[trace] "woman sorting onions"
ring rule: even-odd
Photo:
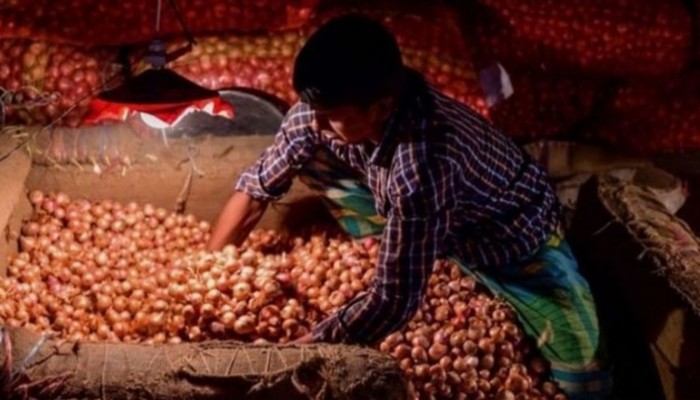
[[[560,230],[560,206],[544,172],[521,149],[472,110],[436,91],[416,72],[404,66],[395,38],[378,23],[360,16],[345,16],[330,21],[311,36],[295,59],[293,84],[301,99],[287,114],[273,143],[238,179],[236,190],[222,210],[208,246],[215,251],[231,241],[239,243],[260,218],[268,203],[285,195],[295,175],[313,189],[322,193],[341,226],[353,237],[381,236],[381,244],[376,276],[369,290],[319,324],[299,343],[314,342],[373,344],[405,325],[418,310],[435,260],[447,257],[512,304],[528,334],[538,339],[543,354],[550,362],[554,378],[570,398],[603,398],[612,385],[601,359],[602,349],[595,306],[587,283],[579,273],[577,263]]]

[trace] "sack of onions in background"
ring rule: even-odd
[[[479,67],[498,61],[510,69],[521,68],[568,74],[627,78],[632,76],[671,75],[684,69],[689,64],[691,53],[691,18],[682,0],[640,0],[634,1],[616,0],[480,0],[462,6],[466,29],[471,29],[477,52],[477,62]]]
[[[116,2],[77,1],[59,2],[48,0],[3,2],[0,18],[0,38],[21,38],[58,43],[68,43],[83,46],[140,44],[152,40],[156,33],[157,1],[128,0]],[[176,4],[189,31],[195,35],[211,33],[244,32],[271,32],[298,28],[305,24],[314,12],[319,0],[259,0],[254,2],[239,0],[177,0]],[[168,0],[163,0],[160,22],[160,38],[182,34],[182,27]]]
[[[628,82],[622,84],[617,88],[592,125],[585,132],[589,139],[627,152],[645,155],[696,152],[700,149],[700,73],[686,73],[673,78]]]
[[[93,48],[19,39],[0,39],[0,123],[9,124],[18,123],[30,125],[35,124],[45,125],[55,121],[57,125],[78,127],[87,112],[90,99],[100,91],[116,85],[121,78],[118,65],[114,63],[116,52],[109,48]]]
[[[218,253],[202,251],[210,233],[210,225],[190,215],[179,214],[147,204],[71,199],[64,193],[50,194],[33,191],[28,195],[35,212],[20,229],[20,253],[10,259],[6,279],[0,280],[0,324],[53,334],[66,340],[159,343],[195,342],[212,339],[231,339],[253,343],[270,342],[283,344],[305,335],[314,325],[368,289],[374,277],[379,246],[375,240],[354,241],[331,230],[310,229],[305,235],[282,235],[274,231],[254,231],[240,247],[228,246]],[[395,357],[409,381],[416,399],[519,398],[554,399],[566,398],[548,378],[547,363],[539,357],[531,338],[526,338],[511,308],[461,273],[457,266],[442,261],[436,262],[423,305],[407,326],[379,343],[376,348]]]
[[[275,96],[292,105],[298,98],[291,85],[291,73],[296,52],[301,48],[305,39],[315,28],[311,27],[306,33],[288,32],[282,34],[217,36],[202,38],[195,50],[172,63],[172,69],[200,85],[213,89],[220,89],[234,87],[254,88]],[[366,14],[383,22],[395,34],[403,52],[406,64],[424,73],[429,81],[452,97],[486,115],[487,111],[480,88],[471,65],[466,46],[459,38],[461,34],[451,29],[457,26],[447,23],[443,19],[438,23],[423,16],[397,14],[371,13]],[[317,26],[333,17],[352,11],[343,8],[324,11],[312,25]],[[172,49],[182,44],[174,43]]]
[[[237,87],[255,89],[274,96],[290,105],[298,99],[292,87],[291,78],[294,57],[306,38],[300,31],[296,30],[283,33],[239,35],[220,35],[198,38],[198,42],[191,52],[169,64],[174,71],[202,86],[213,90]],[[185,43],[176,41],[168,44],[170,50],[175,50]],[[137,65],[136,71],[143,69],[147,65]]]
[[[95,49],[82,49],[71,46],[11,40],[2,42],[10,51],[1,56],[4,70],[0,70],[0,85],[12,93],[37,93],[30,96],[42,96],[43,102],[25,107],[16,106],[13,99],[7,106],[8,116],[6,123],[45,124],[76,106],[71,112],[55,124],[77,127],[87,110],[87,99],[81,96],[97,93],[102,84],[114,75],[114,64],[109,61],[115,58],[117,50]],[[291,71],[295,54],[303,44],[306,34],[297,31],[275,34],[213,36],[201,38],[191,52],[171,63],[170,68],[195,82],[210,89],[222,89],[234,87],[252,88],[274,96],[290,104],[298,99],[291,85]],[[440,25],[420,17],[408,15],[403,17],[386,17],[385,21],[396,33],[408,64],[426,74],[428,80],[448,94],[485,114],[486,110],[482,95],[464,48],[458,51],[442,48],[436,44],[454,42],[453,33]],[[141,62],[134,68],[137,73],[147,66]],[[178,48],[182,43],[171,42],[168,49]],[[71,78],[77,83],[71,85]]]
[[[557,74],[532,71],[517,70],[512,72],[506,71],[512,88],[512,95],[494,104],[489,111],[493,124],[517,142],[526,143],[537,140],[565,139],[577,136],[580,130],[590,119],[596,107],[607,98],[611,83],[605,80],[563,76]]]
[[[5,115],[4,124],[45,125],[51,123],[60,126],[79,127],[87,112],[90,99],[101,91],[109,89],[118,83],[122,77],[119,65],[115,63],[118,51],[114,48],[84,48],[76,46],[24,40],[0,40],[0,97]],[[171,68],[205,87],[215,89],[234,87],[255,88],[289,102],[296,100],[290,82],[293,56],[304,39],[299,32],[274,35],[212,37],[202,39],[191,53],[173,63]],[[147,66],[143,63],[137,65],[134,72],[138,72]],[[170,49],[177,48],[181,43],[170,43]]]

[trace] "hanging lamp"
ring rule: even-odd
[[[156,25],[155,37],[150,44],[145,59],[150,68],[133,77],[129,77],[120,85],[115,88],[101,93],[91,100],[88,113],[84,120],[86,125],[94,125],[109,121],[123,121],[136,114],[147,125],[153,128],[162,129],[174,126],[191,112],[204,112],[214,116],[233,118],[233,107],[222,99],[217,91],[202,87],[167,68],[166,64],[189,52],[196,43],[187,29],[183,18],[173,0],[168,0],[178,19],[188,40],[187,45],[170,54],[167,53],[164,41],[159,38],[162,0],[157,0]]]

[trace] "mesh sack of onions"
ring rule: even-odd
[[[87,48],[29,40],[6,39],[0,41],[0,102],[5,114],[4,123],[46,124],[59,118],[57,125],[76,127],[82,123],[82,119],[87,112],[89,101],[96,93],[117,83],[118,70],[112,62],[117,54],[108,49]]]
[[[495,125],[517,141],[522,142],[545,139],[565,138],[577,132],[590,118],[596,105],[605,100],[607,83],[603,80],[558,76],[539,72],[517,70],[509,73],[514,91],[512,96],[496,104],[490,109],[491,119]]]
[[[82,45],[115,45],[138,44],[150,41],[155,35],[157,3],[132,0],[121,1],[117,3],[86,1],[56,2],[49,0],[35,0],[30,2],[24,1],[3,2],[3,12],[0,16],[0,38],[20,38]],[[240,33],[266,31],[271,32],[299,28],[309,20],[318,4],[318,0],[259,0],[254,2],[239,0],[216,1],[194,0],[177,1],[176,3],[188,30],[194,34],[236,32]],[[182,33],[182,27],[167,0],[163,2],[163,10],[160,20],[160,35],[166,37]]]
[[[344,236],[313,228],[307,236],[284,235],[270,230],[255,230],[240,247],[228,246],[220,252],[209,253],[202,251],[211,231],[209,224],[190,215],[176,214],[152,205],[68,198],[67,194],[33,191],[28,195],[35,212],[21,229],[19,253],[9,259],[8,277],[0,281],[0,321],[3,325],[51,333],[58,338],[87,342],[168,343],[197,342],[213,339],[230,339],[253,343],[286,343],[309,332],[312,326],[367,289],[374,277],[379,244],[374,240],[354,241]],[[404,329],[387,337],[376,347],[395,358],[409,380],[414,399],[444,398],[559,399],[565,398],[548,378],[547,367],[519,326],[512,310],[499,299],[494,298],[451,263],[438,262],[430,279],[428,293],[420,309]]]
[[[295,56],[309,33],[287,32],[281,34],[213,36],[202,39],[193,52],[172,63],[172,68],[200,85],[213,89],[236,87],[253,88],[272,95],[292,105],[298,98],[291,85],[291,71]],[[432,19],[406,14],[366,12],[371,16],[381,19],[396,36],[403,53],[406,64],[424,73],[429,80],[448,95],[486,115],[488,112],[463,41],[455,39],[460,35],[456,24],[443,23],[436,25]],[[347,12],[346,8],[324,11],[312,25],[317,26],[331,18]]]
[[[115,59],[117,53],[107,48],[84,50],[72,46],[17,40],[0,41],[6,50],[0,58],[7,63],[0,66],[0,85],[8,90],[1,98],[8,111],[8,123],[45,124],[63,115],[54,125],[74,127],[79,126],[86,112],[90,97],[116,83],[116,66],[109,61]],[[296,52],[301,48],[308,32],[293,31],[266,34],[226,34],[201,37],[192,51],[168,65],[174,71],[202,86],[215,90],[236,87],[255,89],[293,105],[298,98],[291,85],[291,72]],[[448,95],[486,115],[488,112],[463,41],[454,39],[460,36],[456,23],[446,23],[445,12],[436,13],[431,20],[424,16],[391,14],[376,14],[398,38],[406,64],[423,72],[428,80]],[[135,73],[146,68],[137,51]],[[171,51],[181,47],[185,42],[175,40],[167,43]],[[343,11],[328,11],[319,21],[323,21]]]
[[[689,73],[674,78],[655,81],[625,83],[617,88],[595,124],[585,132],[594,139],[627,152],[646,155],[655,154],[693,152],[700,151],[700,75]]]
[[[88,110],[89,100],[100,91],[111,88],[119,82],[118,64],[112,62],[116,57],[116,53],[108,48],[83,49],[75,46],[13,39],[0,41],[0,88],[5,89],[0,93],[0,97],[6,114],[5,123],[38,124],[44,125],[55,120],[55,126],[79,127]],[[291,104],[298,99],[291,86],[291,71],[294,55],[303,42],[303,37],[298,31],[268,35],[240,35],[212,36],[201,38],[192,51],[169,65],[173,70],[198,84],[211,89],[222,89],[234,87],[252,88],[274,96]],[[169,51],[179,48],[184,42],[169,42]],[[137,73],[147,67],[141,63],[134,68]]]
[[[691,20],[681,0],[666,1],[644,0],[631,3],[625,0],[564,0],[481,0],[467,12],[468,26],[473,28],[479,66],[497,61],[509,68],[526,68],[553,72],[622,77],[672,74],[680,71],[689,63],[691,38]]]
[[[221,89],[235,87],[252,88],[274,96],[290,104],[298,100],[291,84],[291,71],[295,55],[304,41],[303,35],[295,30],[287,33],[251,35],[222,35],[205,37],[198,40],[198,45],[189,53],[171,64],[173,70],[202,86],[212,89]],[[173,48],[179,47],[181,43],[174,43]]]

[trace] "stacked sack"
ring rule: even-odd
[[[539,139],[584,139],[616,147],[620,150],[647,153],[689,151],[698,150],[698,140],[694,137],[692,113],[697,102],[691,85],[681,90],[678,82],[669,82],[670,77],[687,70],[691,62],[692,27],[690,14],[682,1],[668,1],[646,0],[630,3],[624,0],[604,1],[583,1],[579,0],[547,1],[480,0],[465,7],[463,22],[475,40],[475,63],[480,70],[500,63],[509,76],[513,94],[492,107],[490,112],[496,125],[519,141],[526,142]]]
[[[612,96],[606,104],[601,114],[587,132],[591,139],[637,154],[647,155],[652,154],[686,153],[700,150],[700,74],[689,72],[673,78],[667,78],[645,82],[638,81],[628,82],[617,87]]]
[[[0,38],[20,38],[82,45],[111,45],[140,44],[150,40],[156,35],[157,1],[122,0],[118,2],[82,1],[59,2],[48,0],[38,0],[26,1],[10,0],[3,2],[3,11],[0,15]],[[252,32],[274,32],[298,28],[306,24],[317,6],[319,0],[258,0],[254,2],[239,0],[179,0],[175,2],[188,30],[195,35],[225,32],[247,33]],[[162,0],[159,36],[168,37],[182,34],[183,30],[176,13],[169,0]]]

